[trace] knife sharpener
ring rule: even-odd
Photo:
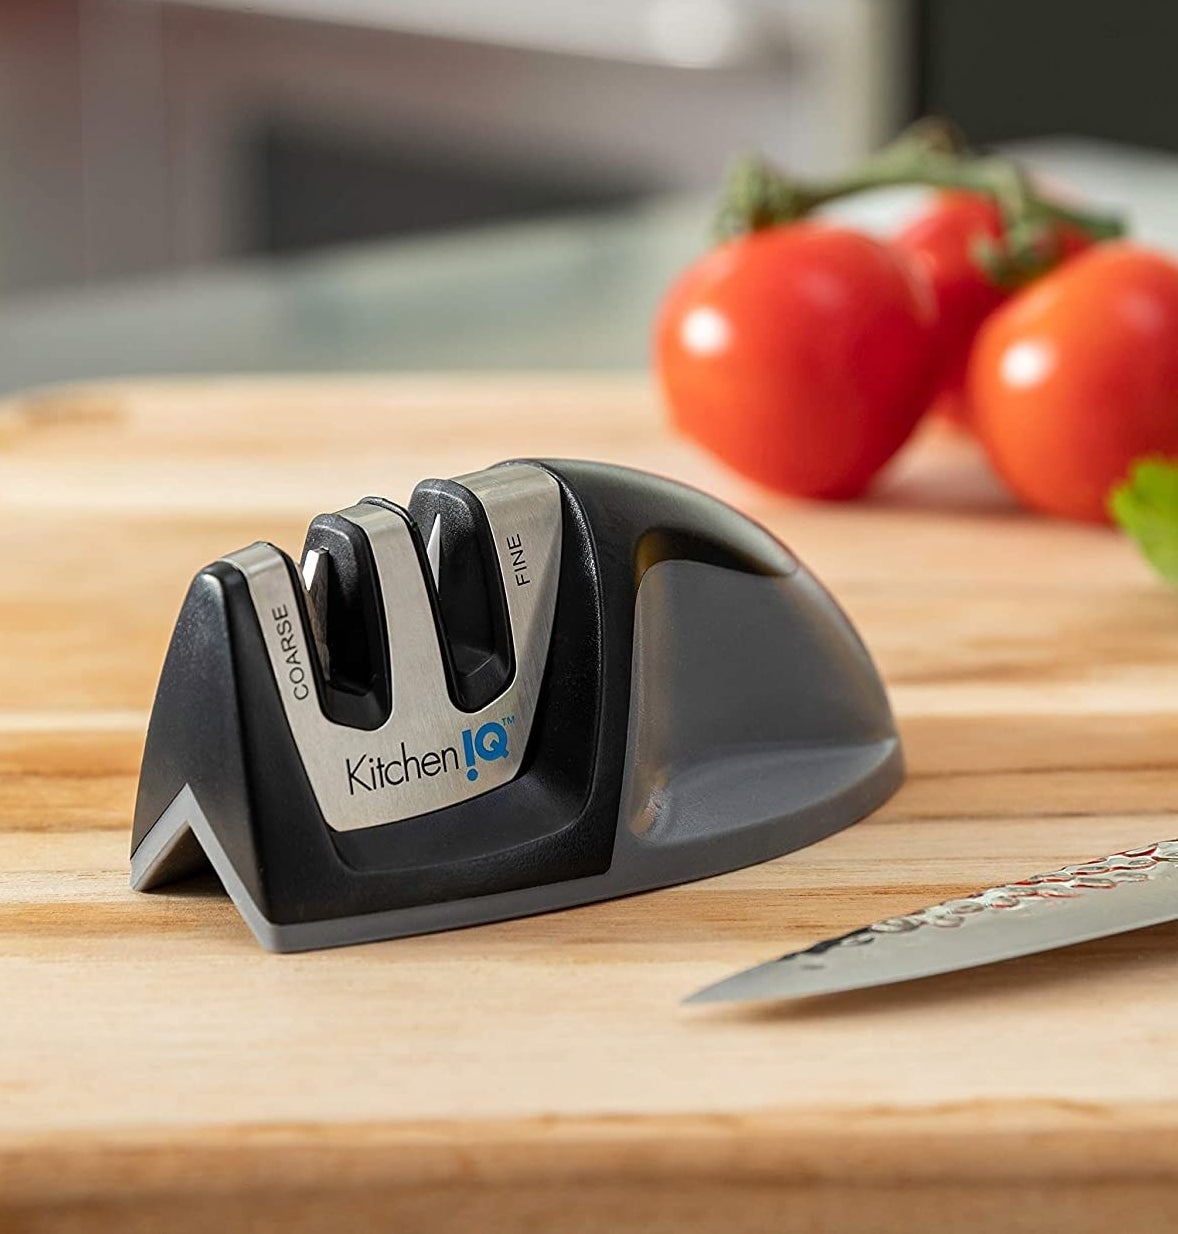
[[[634,471],[595,463],[526,461],[418,485],[406,509],[376,497],[311,522],[300,564],[267,542],[233,552],[201,570],[189,588],[167,654],[149,725],[133,828],[130,883],[152,890],[211,866],[261,944],[274,951],[295,951],[435,931],[551,910],[698,879],[789,853],[858,820],[891,796],[903,778],[902,754],[884,689],[864,645],[831,597],[784,546],[754,522],[695,490]]]

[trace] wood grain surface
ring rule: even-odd
[[[677,1001],[701,983],[867,920],[1178,832],[1178,604],[1114,532],[1027,518],[1003,499],[968,444],[932,430],[905,455],[871,503],[800,505],[745,486],[664,430],[654,397],[639,378],[424,378],[135,384],[44,393],[0,409],[0,632],[0,1230],[458,1231],[915,1231],[938,1225],[1016,1230],[1171,1229],[1178,1196],[1178,925],[891,989],[757,1009],[683,1009]],[[911,782],[872,819],[805,851],[755,868],[655,894],[453,933],[292,957],[263,953],[218,887],[206,883],[146,896],[127,890],[129,825],[142,736],[166,641],[189,577],[209,559],[261,537],[297,551],[308,518],[375,491],[403,500],[419,477],[456,474],[517,454],[608,458],[705,486],[767,523],[836,591],[885,672],[906,744]]]

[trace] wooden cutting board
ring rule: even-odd
[[[896,988],[757,1009],[683,1009],[677,1000],[705,981],[858,924],[1026,874],[1178,833],[1178,604],[1116,533],[1028,518],[1003,499],[968,444],[932,430],[905,455],[876,501],[853,505],[798,505],[744,485],[664,430],[653,395],[639,378],[423,378],[128,385],[44,393],[0,411],[0,632],[0,1230],[503,1231],[915,1231],[942,1224],[1009,1230],[1168,1229],[1178,1200],[1178,925]],[[127,890],[129,825],[143,730],[165,644],[188,579],[208,559],[262,537],[296,550],[309,517],[375,491],[403,499],[421,476],[458,474],[517,454],[599,457],[660,471],[716,491],[777,531],[839,596],[874,651],[892,692],[911,766],[909,785],[871,820],[803,852],[751,869],[656,894],[447,934],[294,957],[265,954],[215,885],[141,896]]]

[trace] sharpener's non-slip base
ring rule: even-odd
[[[464,900],[319,921],[279,924],[267,919],[232,866],[190,787],[186,785],[141,842],[132,857],[131,887],[148,892],[190,874],[202,864],[200,849],[260,944],[271,951],[287,953],[409,936],[527,916],[692,881],[781,856],[849,826],[874,810],[896,792],[905,773],[899,742],[894,738],[873,745],[822,751],[796,751],[794,757],[778,761],[779,771],[805,793],[807,777],[798,775],[803,760],[812,766],[815,755],[824,764],[822,773],[846,778],[846,787],[836,798],[810,802],[784,825],[780,816],[738,837],[740,852],[706,837],[675,841],[634,834],[629,828],[619,827],[611,868],[603,875]],[[773,794],[772,776],[762,782],[767,797]],[[785,842],[782,832],[788,826],[793,842]]]

